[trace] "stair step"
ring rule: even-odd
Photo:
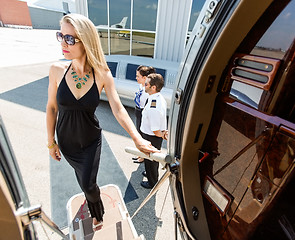
[[[104,206],[105,210],[103,227],[100,231],[93,232],[92,225],[92,219],[90,215],[85,197],[83,193],[75,195],[68,201],[67,206],[68,213],[69,231],[70,238],[73,240],[88,239],[110,239],[143,239],[140,237],[138,238],[138,236],[131,220],[125,204],[122,197],[121,193],[118,187],[114,185],[108,185],[101,187],[101,196]],[[102,234],[106,234],[111,237],[102,237]]]
[[[106,211],[104,215],[103,228],[107,228],[108,226],[112,226],[113,224],[121,221],[127,218],[125,217],[127,216],[122,216],[122,214],[119,208],[115,208],[107,211]],[[84,236],[86,236],[92,233],[93,233],[92,226],[92,219],[90,216],[87,218],[79,221],[81,222],[77,223],[79,224],[79,228],[82,229],[81,226],[81,224],[83,228],[83,232]]]
[[[124,211],[122,211],[122,209],[121,204],[117,202],[114,206],[114,208],[111,208],[105,209],[104,220],[104,226],[110,225],[111,224],[115,221],[120,221],[128,217],[130,217],[129,216],[128,212]],[[89,219],[91,220],[91,225],[92,223],[92,219],[88,209],[87,201],[84,205],[85,198],[80,200],[80,207],[78,211],[74,211],[72,212],[76,212],[75,216],[72,221],[72,223],[74,231],[75,231],[80,228],[79,227],[79,222],[81,221],[85,221]],[[77,209],[77,207],[74,208]],[[82,206],[81,204],[82,201]]]
[[[132,240],[137,238],[137,236],[134,236],[133,232],[127,219],[120,221],[106,227],[104,227],[100,230],[90,234],[84,237],[85,240],[99,240],[103,239],[114,240]]]

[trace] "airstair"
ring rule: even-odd
[[[105,210],[103,226],[101,230],[93,232],[92,225],[92,219],[90,215],[85,197],[83,193],[77,194],[70,198],[67,204],[67,208],[69,228],[69,236],[71,240],[94,240],[98,239],[100,240],[105,239],[110,240],[114,239],[115,240],[143,240],[145,239],[143,235],[138,236],[122,197],[120,189],[115,185],[111,185],[100,186],[102,201],[104,205]]]
[[[103,219],[103,229],[94,232],[92,226],[92,219],[90,215],[85,197],[83,193],[75,195],[68,200],[67,206],[69,233],[70,240],[104,240],[102,239],[111,240],[143,240],[146,238],[142,235],[138,235],[131,219],[157,191],[162,185],[165,180],[168,179],[171,173],[167,170],[166,172],[157,183],[135,212],[132,217],[130,217],[119,188],[115,185],[107,185],[100,187],[101,193],[101,198],[104,206],[105,212]],[[173,162],[170,156],[162,153],[151,153],[149,157],[135,148],[130,147],[126,147],[125,150],[128,153],[155,161],[157,161],[163,165],[163,167],[167,167],[167,163]]]

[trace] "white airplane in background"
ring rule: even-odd
[[[128,19],[128,17],[123,17],[121,21],[121,22],[114,24],[110,26],[111,30],[113,28],[125,29],[126,24]],[[100,25],[96,26],[96,28],[98,31],[100,35],[101,38],[102,36],[102,32],[106,32],[107,28],[108,30],[108,25]]]

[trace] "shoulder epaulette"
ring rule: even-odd
[[[156,100],[155,99],[151,101],[150,109],[151,108],[156,108]]]

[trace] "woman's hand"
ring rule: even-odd
[[[59,161],[61,160],[61,156],[59,148],[57,144],[56,144],[50,148],[49,149],[49,153],[51,157],[55,160]]]
[[[158,131],[153,131],[154,134],[158,137],[160,137],[164,139],[165,140],[169,139],[168,138],[168,130],[164,130],[160,131],[162,130],[156,130]]]
[[[134,141],[137,148],[139,150],[148,156],[151,154],[149,153],[161,152],[158,149],[153,146],[152,145],[150,142],[142,138],[137,141]]]
[[[169,139],[168,138],[168,130],[164,130],[162,131],[163,135],[162,138],[165,140]]]

